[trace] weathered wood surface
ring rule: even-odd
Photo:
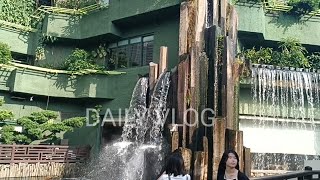
[[[190,96],[188,96],[189,74],[189,59],[187,59],[179,63],[178,68],[178,89],[177,93],[178,93],[177,97],[178,107],[178,118],[177,123],[179,124],[183,124],[182,146],[182,147],[186,147],[187,143],[188,143],[187,130],[188,130],[187,123],[187,116],[186,112],[187,108],[187,101],[189,101]]]
[[[188,53],[188,38],[189,20],[189,11],[188,9],[190,5],[190,2],[182,2],[180,8],[180,21],[179,38],[179,56],[183,55]]]
[[[195,158],[194,167],[193,180],[205,180],[204,177],[205,177],[204,172],[205,174],[205,152],[197,151],[199,152],[195,152],[194,155]]]
[[[160,74],[166,71],[168,67],[167,68],[168,64],[168,47],[164,46],[161,46],[160,49],[160,53],[159,68],[159,74]]]
[[[208,155],[209,147],[208,138],[204,136],[203,139],[203,143],[204,155],[203,162],[204,160],[203,172],[204,170],[203,175],[203,180],[207,180],[208,178]]]
[[[190,149],[186,148],[180,148],[184,161],[185,169],[188,174],[190,174],[192,159],[192,151]]]
[[[154,87],[158,78],[158,64],[151,62],[149,65],[149,86],[150,90],[153,90]]]
[[[173,132],[172,133],[172,137],[171,142],[172,152],[179,148],[179,132],[177,131]]]
[[[244,147],[244,152],[243,150],[244,158],[243,156],[244,162],[244,172],[248,177],[251,176],[251,152],[250,148],[248,148]]]
[[[226,126],[226,122],[225,118],[217,118],[214,123],[215,123],[213,133],[213,176],[212,178],[216,180],[219,163],[223,154],[225,150],[225,136]]]

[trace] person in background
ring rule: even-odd
[[[156,180],[191,180],[191,179],[190,175],[185,173],[184,161],[180,151],[177,150],[172,153],[172,154],[168,156],[166,163],[164,167],[163,172],[159,178]]]
[[[239,157],[237,153],[233,150],[227,150],[229,151],[225,151],[220,161],[218,170],[217,179],[218,180],[249,180],[249,178],[243,173],[239,170]]]

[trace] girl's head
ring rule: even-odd
[[[219,164],[218,175],[219,177],[219,174],[223,173],[224,175],[224,172],[227,167],[231,168],[235,168],[235,169],[239,170],[239,157],[237,153],[233,150],[228,150],[224,152],[223,155]]]
[[[178,152],[173,152],[168,158],[166,163],[165,170],[167,174],[173,174],[175,176],[181,175],[185,175],[184,167],[184,163],[182,155]]]

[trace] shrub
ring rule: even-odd
[[[0,41],[0,63],[3,64],[8,64],[12,59],[11,53],[8,45],[4,43],[1,43]]]

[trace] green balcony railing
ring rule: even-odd
[[[283,0],[263,0],[264,8],[268,11],[278,11],[287,12],[289,11],[294,7],[292,6],[287,5],[287,2]],[[320,9],[317,10],[313,11],[312,11],[305,15],[309,16],[307,18],[307,20],[315,16],[316,16],[320,17]]]
[[[275,11],[280,11],[287,12],[291,10],[292,8],[292,6],[290,6],[286,5],[286,2],[279,0],[264,0],[263,3],[266,10]]]

